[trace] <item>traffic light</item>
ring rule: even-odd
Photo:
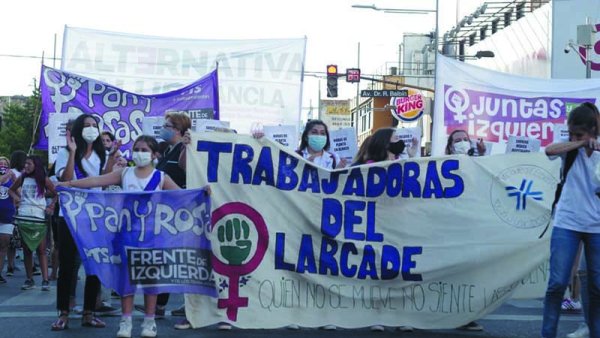
[[[327,97],[338,97],[338,72],[337,65],[328,65],[327,68]]]

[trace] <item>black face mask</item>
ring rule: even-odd
[[[390,152],[396,156],[400,155],[404,150],[405,148],[405,143],[401,140],[398,141],[394,143],[391,143],[389,144],[388,149]]]

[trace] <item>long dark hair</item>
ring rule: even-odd
[[[583,129],[593,135],[598,136],[600,131],[599,132],[598,125],[599,113],[598,109],[593,103],[585,102],[580,105],[572,110],[569,115],[568,120],[568,126]]]
[[[328,129],[327,125],[322,121],[320,120],[311,120],[307,122],[307,123],[302,134],[300,146],[298,150],[300,152],[301,152],[308,147],[308,136],[310,131],[314,126],[319,125],[320,125],[324,126],[325,131],[327,140],[325,145],[323,149],[327,151],[330,147],[330,141]]]
[[[27,153],[21,150],[16,150],[11,154],[10,158],[10,162],[11,168],[13,168],[20,172],[23,170],[25,163],[26,158],[27,160]]]
[[[83,168],[81,163],[87,149],[88,143],[82,138],[82,133],[84,126],[84,120],[87,118],[93,118],[99,124],[98,118],[92,115],[86,114],[82,114],[76,118],[71,129],[71,135],[74,139],[77,147],[75,155],[75,164],[84,175],[89,177],[89,173],[85,172],[84,168]],[[101,162],[100,165],[100,172],[102,169],[106,161],[106,156],[105,149],[100,136],[92,143],[92,148],[95,153],[99,156]]]
[[[395,131],[393,128],[381,128],[376,131],[371,137],[367,150],[366,159],[376,162],[384,161],[388,159],[388,151],[391,138]]]
[[[34,169],[31,173],[23,174],[23,178],[30,177],[34,178],[36,183],[37,193],[37,197],[43,197],[45,192],[45,186],[46,174],[43,163],[42,159],[38,156],[34,155],[29,155],[26,159],[32,161],[34,165]]]

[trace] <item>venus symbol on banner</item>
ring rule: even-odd
[[[256,269],[260,264],[267,250],[269,236],[266,224],[263,218],[255,209],[248,205],[240,202],[232,202],[221,206],[212,213],[212,231],[217,231],[218,249],[218,255],[214,244],[217,242],[213,240],[212,264],[215,271],[222,275],[229,277],[229,283],[228,298],[218,300],[218,308],[225,308],[229,320],[236,321],[239,308],[248,306],[248,297],[239,297],[239,288],[241,283],[245,283],[246,279],[242,281],[240,277],[247,275]],[[255,228],[255,246],[254,254],[250,256],[253,243],[250,234],[250,222]],[[224,289],[226,284],[222,283]]]

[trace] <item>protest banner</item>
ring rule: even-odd
[[[320,100],[319,111],[319,117],[328,127],[330,131],[352,127],[352,115],[350,107],[350,100],[340,100],[328,99],[326,100]]]
[[[408,153],[408,149],[412,146],[413,139],[416,139],[419,144],[419,148],[414,157],[421,157],[420,149],[421,137],[421,129],[418,127],[413,127],[411,128],[397,128],[396,133],[405,144],[405,149],[400,155],[401,158],[407,158],[409,157]]]
[[[294,324],[305,327],[317,327],[330,324],[351,329],[373,325],[399,326],[406,325],[424,329],[455,328],[482,317],[496,309],[530,278],[532,272],[548,260],[550,208],[558,179],[559,161],[551,161],[541,153],[473,157],[456,155],[384,162],[331,171],[315,167],[290,150],[268,139],[257,139],[243,135],[221,134],[209,135],[193,134],[188,151],[188,167],[199,175],[188,176],[188,186],[195,187],[210,184],[214,186],[211,240],[216,283],[220,285],[217,303],[202,296],[186,295],[186,315],[195,328],[226,321],[240,328],[274,328]],[[241,224],[241,230],[226,238],[221,234],[230,232],[231,224]],[[522,192],[523,181],[531,188]],[[231,255],[233,249],[240,255]]]
[[[57,155],[60,149],[66,147],[67,144],[66,139],[66,126],[69,121],[77,118],[80,113],[70,113],[58,114],[54,113],[49,115],[49,126],[48,130],[53,131],[48,134],[48,145],[49,143],[48,151],[49,163],[54,163],[57,157]]]
[[[106,192],[90,190],[60,188],[60,204],[67,224],[79,251],[87,275],[97,275],[103,285],[116,291],[121,295],[127,295],[143,289],[144,293],[153,294],[168,292],[178,292],[197,293],[212,296],[216,295],[216,287],[212,278],[212,266],[210,258],[210,243],[207,237],[210,225],[211,209],[211,202],[206,189],[160,191],[156,192]]]
[[[143,134],[146,135],[150,135],[156,138],[157,140],[160,139],[160,132],[165,121],[164,117],[144,117],[142,120],[142,126]]]
[[[191,118],[204,117],[219,119],[219,100],[217,71],[212,71],[204,77],[181,89],[166,93],[153,95],[143,95],[132,93],[93,79],[47,67],[42,65],[40,87],[42,103],[42,110],[40,118],[40,137],[36,145],[37,149],[53,149],[54,144],[48,144],[48,135],[59,131],[49,128],[48,119],[50,114],[59,114],[70,113],[79,114],[84,113],[96,116],[99,120],[100,131],[106,130],[111,132],[123,145],[121,149],[124,156],[130,157],[130,149],[136,138],[142,134],[142,121],[144,117],[153,116],[163,116],[169,112],[186,112]]]
[[[480,139],[498,144],[492,148],[493,153],[503,153],[509,136],[522,136],[540,140],[542,149],[554,141],[554,124],[564,124],[569,111],[584,102],[597,103],[597,99],[600,95],[600,79],[548,79],[523,77],[489,70],[464,63],[438,54],[436,67],[435,110],[433,120],[432,155],[443,155],[448,136],[454,129],[466,130],[472,140]]]
[[[569,140],[568,124],[562,123],[560,124],[555,124],[554,127],[553,143],[566,142]]]
[[[192,119],[192,131],[199,132],[222,131],[230,129],[230,125],[229,121],[212,120],[200,119]]]
[[[114,32],[66,26],[64,33],[61,65],[64,70],[99,79],[129,91],[145,94],[155,94],[180,88],[204,76],[219,64],[220,119],[231,121],[231,128],[241,131],[249,130],[250,125],[256,121],[273,125],[282,124],[298,126],[302,102],[303,73],[305,66],[306,37],[279,39],[198,39],[152,36]]]
[[[296,127],[292,125],[282,125],[278,126],[264,126],[263,128],[264,136],[287,147],[292,150],[296,150],[299,146],[298,135],[298,131]]]

